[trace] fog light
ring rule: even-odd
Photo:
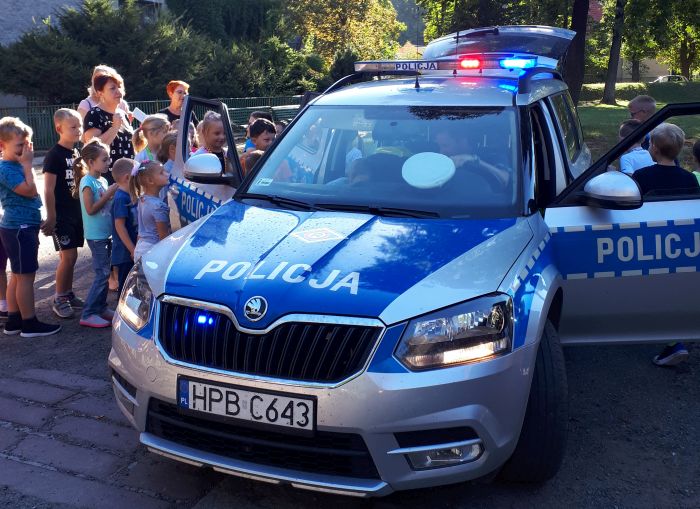
[[[406,454],[411,466],[415,470],[437,468],[462,464],[476,460],[482,454],[482,447],[481,443],[470,443],[472,444],[458,445],[447,448],[428,450]]]

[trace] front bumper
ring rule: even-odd
[[[394,370],[386,360],[378,370],[371,367],[360,375],[337,387],[315,387],[277,383],[237,377],[169,364],[160,353],[154,341],[136,334],[117,317],[114,322],[113,343],[109,358],[117,402],[128,419],[141,432],[140,441],[152,451],[174,459],[232,474],[278,484],[287,483],[299,488],[356,496],[378,496],[401,490],[453,483],[482,477],[498,469],[511,455],[517,443],[527,403],[537,344],[522,347],[507,355],[485,362],[426,372],[408,372],[395,361]],[[359,435],[363,438],[379,478],[367,479],[288,468],[283,463],[275,466],[265,465],[204,451],[146,431],[150,398],[170,404],[176,404],[176,385],[178,375],[247,387],[285,392],[291,395],[308,395],[317,397],[317,431],[322,432]],[[427,470],[413,470],[404,454],[390,454],[406,446],[399,444],[396,433],[438,430],[446,428],[471,428],[481,442],[484,452],[472,462]]]

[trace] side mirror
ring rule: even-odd
[[[618,210],[626,210],[640,208],[643,202],[640,190],[636,182],[627,174],[614,170],[616,171],[608,171],[593,178],[586,183],[583,192],[579,193],[579,200],[585,204],[594,207]]]
[[[185,163],[184,176],[186,179],[196,183],[204,184],[227,185],[236,187],[238,183],[236,178],[232,175],[226,175],[222,173],[221,163],[219,159],[215,154],[208,153],[191,156]]]

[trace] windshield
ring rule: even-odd
[[[311,106],[288,131],[238,198],[268,199],[279,206],[308,205],[308,209],[353,210],[390,215],[414,212],[421,217],[512,217],[519,213],[519,152],[516,126],[517,118],[515,108],[487,108],[398,106]]]

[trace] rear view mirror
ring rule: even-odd
[[[618,171],[608,171],[593,178],[586,183],[583,191],[578,194],[579,200],[585,204],[594,207],[618,210],[636,209],[642,206],[642,199],[640,190],[636,182],[628,175]]]

